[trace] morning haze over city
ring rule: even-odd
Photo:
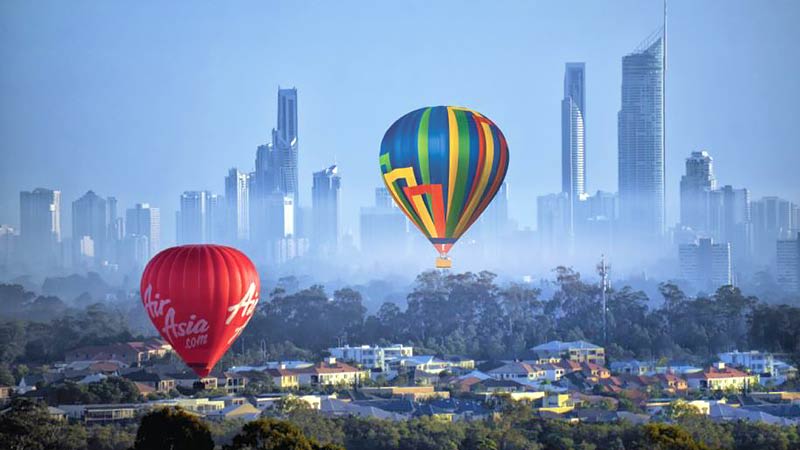
[[[0,152],[0,438],[21,448],[800,448],[800,164],[793,107],[800,101],[799,4],[791,1],[513,1],[482,5],[457,2],[214,3],[26,2],[11,0],[0,5]],[[437,423],[452,436],[435,438]],[[747,443],[759,432],[765,447]]]

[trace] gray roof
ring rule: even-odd
[[[530,350],[537,351],[559,352],[574,348],[583,349],[600,349],[601,347],[585,341],[578,341],[564,342],[556,340],[535,346]]]

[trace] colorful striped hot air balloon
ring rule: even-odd
[[[477,112],[463,107],[438,106],[424,108],[408,113],[393,123],[383,137],[380,152],[380,166],[384,181],[395,202],[430,241],[439,253],[436,267],[451,267],[447,254],[453,245],[479,217],[499,190],[506,174],[509,159],[507,142],[501,131],[491,120]]]

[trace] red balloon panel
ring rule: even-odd
[[[140,288],[144,308],[161,335],[200,377],[206,376],[243,330],[252,316],[259,299],[260,285],[258,274],[252,262],[240,251],[230,247],[215,245],[185,245],[164,250],[151,259],[143,273]]]

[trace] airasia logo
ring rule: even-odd
[[[163,317],[163,325],[160,331],[162,336],[174,347],[177,339],[185,339],[184,348],[191,349],[206,345],[208,341],[209,324],[207,320],[192,313],[187,321],[175,322],[175,309],[171,306],[172,300],[167,298],[160,298],[160,293],[153,294],[152,284],[148,284],[144,294],[144,306],[149,316],[153,322]],[[228,341],[228,345],[241,334],[255,310],[258,300],[258,294],[255,283],[251,282],[242,299],[237,303],[228,307],[228,315],[224,325],[229,326],[237,315],[244,319],[244,323],[236,327],[232,336]]]

